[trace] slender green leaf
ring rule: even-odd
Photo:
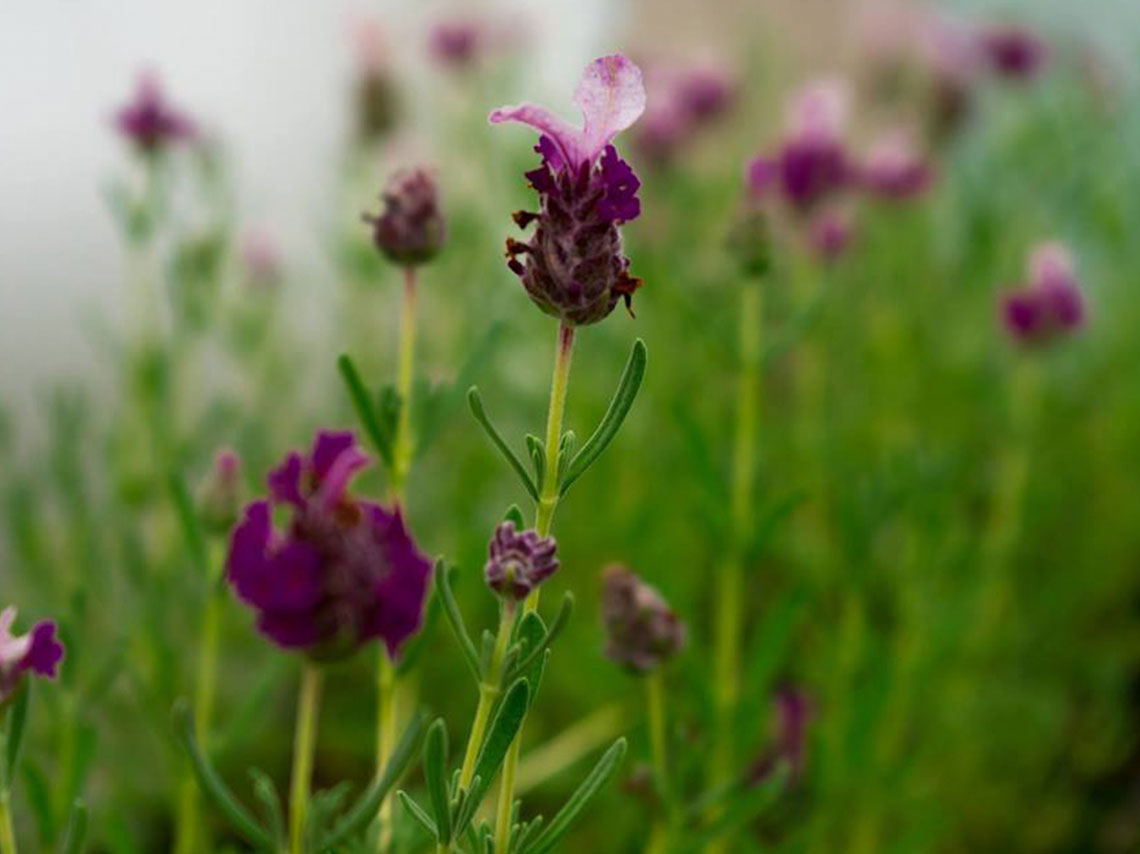
[[[621,738],[607,751],[563,807],[554,817],[543,833],[536,838],[533,844],[524,849],[520,849],[520,854],[544,854],[554,848],[568,832],[574,820],[592,798],[612,777],[625,754],[627,747],[625,739]]]
[[[208,559],[205,541],[195,506],[182,475],[173,471],[168,477],[168,485],[188,552],[195,569],[204,577],[208,577]]]
[[[544,443],[536,436],[532,434],[526,434],[525,441],[535,474],[535,483],[540,485],[543,484],[545,476],[545,456],[546,452]]]
[[[201,787],[225,816],[234,830],[258,849],[272,849],[274,840],[269,832],[263,828],[236,798],[200,750],[193,731],[193,720],[188,704],[183,698],[176,702],[174,709],[175,732],[188,754]]]
[[[438,832],[437,840],[446,846],[451,841],[451,811],[446,781],[448,749],[446,725],[442,719],[437,719],[428,730],[423,749],[423,766],[425,781]]]
[[[380,455],[384,463],[389,467],[393,464],[392,447],[392,436],[373,404],[371,399],[355,365],[347,354],[341,354],[337,363],[339,371],[346,385],[358,417],[373,446]]]
[[[473,386],[468,392],[468,403],[473,415],[522,482],[528,493],[536,502],[539,497],[537,487],[522,462],[506,442],[491,422],[485,411],[482,401],[477,388]]]
[[[86,807],[82,800],[76,799],[72,806],[64,839],[62,849],[63,854],[80,854],[83,848],[87,833],[88,815]]]
[[[450,584],[449,573],[442,560],[437,560],[434,570],[435,587],[446,618],[459,645],[464,657],[477,682],[481,680],[483,671],[479,655],[466,627]]]
[[[517,504],[512,504],[503,515],[504,521],[510,521],[514,523],[517,529],[521,530],[525,529],[526,525],[522,511]]]
[[[425,810],[403,790],[397,790],[396,795],[400,802],[413,818],[430,834],[433,839],[438,839],[438,831],[434,822]]]
[[[546,628],[535,612],[530,612],[520,621],[519,636],[521,640],[527,641],[527,647],[522,654],[522,658],[507,671],[510,675],[503,683],[510,683],[520,676],[530,676],[525,671],[537,662],[548,649],[566,625],[572,613],[575,600],[572,593],[567,592],[564,596],[561,604],[550,627]],[[537,618],[541,633],[539,637],[528,633],[524,634],[524,628],[533,631],[531,617]],[[532,694],[537,692],[537,682],[532,680]]]
[[[30,688],[26,681],[18,690],[6,716],[6,750],[4,775],[1,779],[6,783],[13,780],[25,729],[30,698]]]
[[[635,400],[644,377],[647,357],[645,343],[640,339],[636,339],[614,395],[606,412],[595,431],[568,464],[560,485],[560,494],[565,494],[570,487],[597,459],[616,436]]]
[[[282,847],[286,839],[282,805],[279,795],[270,777],[258,768],[251,768],[248,773],[252,779],[253,791],[255,796],[262,805],[269,829],[277,842],[277,847]]]

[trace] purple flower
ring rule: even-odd
[[[372,224],[374,243],[383,254],[395,263],[405,266],[416,266],[431,260],[441,248],[446,236],[446,225],[439,203],[437,183],[431,173],[421,167],[400,171],[393,175],[381,196],[383,209],[379,216],[364,215],[364,221]]]
[[[821,211],[808,222],[806,236],[809,249],[820,259],[829,263],[834,262],[848,250],[854,237],[854,225],[850,215],[845,209],[835,208]]]
[[[523,600],[544,581],[558,570],[560,564],[556,556],[556,541],[551,537],[540,537],[536,530],[517,531],[513,522],[504,520],[497,528],[489,546],[488,560],[485,566],[485,578],[489,586],[501,596],[517,601]]]
[[[988,63],[992,69],[1003,77],[1022,80],[1034,77],[1044,65],[1048,57],[1048,47],[1037,34],[1026,28],[1013,25],[991,27],[980,34],[981,48]]]
[[[803,690],[795,687],[785,687],[777,691],[773,699],[774,733],[774,742],[753,765],[749,778],[754,783],[760,783],[775,772],[781,763],[786,763],[789,769],[791,783],[801,780],[806,768],[806,758],[808,729],[815,714],[814,705]]]
[[[753,196],[758,199],[772,190],[779,190],[784,200],[795,210],[803,213],[846,188],[850,183],[854,174],[843,140],[849,107],[850,93],[845,81],[823,80],[810,84],[796,93],[790,105],[788,121],[789,131],[776,156],[766,155],[755,159],[749,166],[749,178]]]
[[[870,149],[861,168],[861,184],[871,195],[890,200],[904,200],[913,198],[923,193],[929,186],[933,177],[933,170],[927,161],[918,151],[910,134],[904,130],[894,130],[879,138]]]
[[[507,239],[508,266],[521,280],[532,300],[544,311],[571,325],[589,325],[608,317],[621,297],[628,304],[641,282],[628,274],[629,261],[623,254],[618,226],[640,215],[639,179],[611,144],[616,135],[633,124],[645,109],[646,98],[640,70],[624,56],[616,55],[596,59],[585,70],[574,97],[584,115],[584,124],[580,130],[543,107],[527,103],[495,109],[488,118],[492,123],[521,122],[541,131],[537,152],[542,159],[539,167],[525,174],[540,198],[540,213],[516,212],[515,221],[521,228],[537,222],[535,233],[529,242]]]
[[[1085,317],[1085,301],[1070,254],[1058,243],[1044,243],[1033,249],[1029,259],[1029,283],[1004,295],[1001,304],[1002,320],[1009,334],[1020,343],[1032,345],[1046,344],[1074,331],[1083,324]]]
[[[478,24],[470,18],[436,22],[429,34],[428,46],[431,56],[443,66],[458,69],[467,69],[477,60],[483,41],[483,34]]]
[[[167,102],[157,77],[151,74],[143,74],[139,78],[134,100],[119,110],[115,117],[115,124],[120,133],[129,140],[141,151],[148,154],[160,152],[171,145],[191,140],[196,136],[196,128],[191,120]]]
[[[659,164],[668,162],[700,129],[720,116],[730,108],[734,95],[734,80],[725,69],[709,64],[689,67],[675,66],[652,66],[647,77],[647,88],[650,95],[645,113],[638,125],[635,141],[640,152],[650,161]]]
[[[9,606],[0,612],[0,708],[10,702],[22,683],[25,674],[29,672],[48,678],[54,678],[66,650],[56,637],[56,624],[52,621],[42,621],[36,624],[28,634],[19,636],[11,633],[17,614],[16,606]]]
[[[257,612],[259,630],[284,649],[300,649],[316,659],[344,657],[372,638],[381,638],[394,659],[404,641],[419,629],[431,565],[413,542],[399,510],[356,499],[347,492],[350,479],[369,462],[349,432],[319,432],[308,456],[293,451],[268,478],[269,499],[250,502],[232,535],[227,562],[227,576],[237,595]],[[275,505],[288,507],[291,516],[283,531],[275,527],[271,516]]]
[[[656,668],[671,658],[684,647],[687,639],[687,629],[658,591],[624,566],[613,564],[603,571],[602,617],[607,636],[606,656],[636,673],[645,673]]]

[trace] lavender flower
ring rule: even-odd
[[[991,68],[1000,75],[1010,79],[1025,80],[1036,76],[1045,64],[1048,57],[1048,48],[1038,35],[1029,29],[1013,25],[990,27],[980,34],[981,49]]]
[[[795,687],[785,687],[777,691],[773,699],[774,729],[774,742],[754,764],[749,776],[751,782],[760,783],[776,771],[779,763],[788,764],[791,782],[801,780],[806,768],[806,758],[808,729],[815,714],[814,705],[803,690]]]
[[[457,19],[437,22],[430,30],[428,44],[430,54],[440,65],[458,70],[470,68],[478,58],[483,44],[484,35],[476,21],[469,19]]]
[[[759,198],[774,189],[779,190],[786,202],[795,210],[804,212],[849,186],[854,173],[842,139],[849,109],[850,91],[845,82],[840,80],[821,80],[804,87],[793,97],[789,110],[789,131],[777,155],[757,157],[748,168],[753,197]]]
[[[656,589],[646,583],[626,567],[617,564],[607,567],[603,572],[602,617],[607,635],[606,656],[637,673],[646,673],[660,666],[684,647],[687,639],[687,629]]]
[[[400,510],[356,499],[346,491],[351,477],[369,462],[349,432],[319,432],[308,456],[293,452],[268,478],[270,498],[249,503],[231,539],[226,574],[239,597],[257,612],[259,630],[283,649],[300,649],[318,660],[346,656],[374,637],[383,640],[390,656],[396,657],[403,642],[419,629],[431,565],[417,548],[405,526]],[[292,515],[284,530],[276,530],[272,520],[273,505],[288,507]]]
[[[497,528],[489,546],[488,560],[485,566],[485,577],[488,585],[500,595],[511,600],[521,601],[559,569],[559,562],[556,556],[556,541],[551,537],[540,537],[536,530],[516,531],[513,521],[504,521]]]
[[[618,133],[632,125],[645,109],[646,98],[640,69],[623,55],[612,55],[595,60],[585,70],[574,97],[585,117],[580,130],[543,107],[527,103],[495,109],[488,118],[493,124],[514,121],[530,125],[542,133],[536,151],[542,156],[541,166],[525,174],[540,197],[540,213],[519,212],[513,217],[520,228],[536,221],[537,229],[529,242],[507,239],[508,266],[521,280],[532,300],[544,311],[570,325],[589,325],[607,317],[622,297],[628,306],[641,281],[628,273],[629,261],[623,254],[618,226],[640,215],[639,180],[611,143]]]
[[[641,154],[651,162],[661,164],[670,161],[677,153],[700,129],[716,119],[730,108],[734,95],[734,80],[725,69],[709,64],[690,67],[676,66],[657,66],[651,68],[647,77],[647,88],[650,95],[646,111],[638,126],[635,141]]]
[[[824,210],[814,215],[808,224],[806,238],[809,249],[821,260],[830,263],[835,261],[849,249],[854,237],[854,224],[848,210],[841,208],[833,208]]]
[[[25,674],[29,672],[48,678],[54,678],[66,650],[56,637],[56,624],[52,621],[42,621],[37,623],[28,634],[19,636],[11,633],[17,614],[16,606],[9,606],[0,612],[0,709],[12,700],[23,681]]]
[[[393,175],[381,196],[384,208],[378,216],[364,215],[364,220],[372,225],[374,243],[381,252],[392,261],[403,266],[416,266],[431,260],[441,248],[446,236],[446,225],[439,203],[437,183],[431,173],[421,167],[400,171]]]
[[[231,528],[238,518],[241,496],[241,460],[235,451],[226,448],[218,451],[211,474],[204,484],[199,499],[199,513],[207,530],[216,533],[225,533]]]
[[[172,145],[193,139],[196,135],[195,125],[190,119],[167,102],[157,77],[151,74],[144,74],[139,77],[136,91],[133,101],[119,110],[115,117],[115,124],[120,133],[145,154],[159,153]]]
[[[1071,257],[1064,247],[1056,243],[1044,243],[1033,249],[1029,259],[1029,283],[1008,293],[1002,299],[1002,319],[1009,334],[1020,343],[1032,345],[1046,344],[1074,331],[1082,325],[1085,317],[1085,302]]]
[[[864,188],[873,195],[884,199],[897,200],[910,199],[922,194],[929,186],[933,177],[933,169],[927,161],[918,151],[911,135],[906,130],[894,130],[881,137],[872,146],[865,159],[861,169],[861,182]]]

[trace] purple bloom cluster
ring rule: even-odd
[[[149,74],[140,75],[134,100],[118,112],[115,117],[115,124],[121,134],[129,140],[141,151],[148,154],[160,152],[173,144],[187,141],[196,137],[196,127],[190,119],[168,103],[157,78]]]
[[[42,621],[37,623],[27,635],[14,635],[12,631],[18,610],[12,605],[0,612],[0,709],[12,699],[22,683],[25,675],[30,672],[46,678],[54,678],[65,652],[63,646],[56,637],[56,624],[52,621]]]
[[[381,196],[384,208],[378,216],[364,215],[363,220],[372,225],[374,243],[381,252],[392,261],[403,266],[416,266],[431,260],[441,248],[446,236],[446,224],[440,207],[437,183],[431,173],[421,167],[400,171],[393,175]]]
[[[787,763],[792,783],[800,780],[806,768],[808,729],[815,714],[814,704],[801,688],[785,687],[777,691],[773,699],[774,729],[774,742],[754,764],[749,777],[752,782],[759,783],[775,772],[781,763]]]
[[[606,656],[637,673],[646,673],[660,666],[684,647],[687,639],[687,629],[658,591],[625,567],[617,564],[608,567],[603,571],[602,617],[607,636]]]
[[[584,127],[577,128],[540,106],[528,104],[499,108],[490,114],[491,123],[515,121],[530,125],[542,133],[536,151],[542,156],[541,166],[525,174],[540,198],[540,212],[516,212],[514,219],[522,229],[536,222],[535,233],[528,242],[507,239],[508,266],[521,280],[532,300],[545,312],[571,325],[589,325],[607,317],[623,297],[627,306],[641,282],[629,274],[629,260],[623,255],[619,225],[640,215],[639,178],[611,144],[616,134],[632,125],[645,109],[645,92],[639,68],[622,55],[602,57],[587,66],[574,98],[584,113]]]
[[[1049,343],[1074,331],[1082,325],[1086,313],[1085,302],[1071,257],[1064,247],[1056,243],[1044,243],[1035,248],[1029,257],[1029,280],[1027,284],[1004,295],[1001,307],[1005,328],[1014,339],[1023,344],[1039,345]]]
[[[232,535],[227,563],[227,576],[238,596],[258,613],[258,628],[271,640],[285,649],[299,649],[318,659],[343,657],[374,637],[384,640],[390,656],[395,657],[404,641],[419,629],[431,565],[413,542],[399,510],[356,499],[346,491],[350,480],[368,461],[349,432],[319,432],[309,454],[290,453],[280,467],[268,475],[269,499],[252,502]],[[292,517],[283,531],[276,530],[272,518],[273,506],[287,506]]]
[[[1035,32],[1025,27],[1014,25],[992,26],[981,33],[980,41],[983,54],[991,69],[1005,78],[1021,80],[1033,78],[1044,66],[1048,58],[1048,47]]]
[[[934,170],[925,157],[920,154],[910,134],[902,130],[895,130],[883,136],[871,147],[860,168],[861,185],[869,193],[880,198],[892,200],[906,200],[921,195],[929,186],[934,176]]]
[[[556,555],[556,541],[551,537],[541,537],[535,530],[517,531],[513,522],[508,520],[498,526],[489,545],[488,560],[485,566],[485,578],[488,585],[500,595],[511,600],[520,601],[524,599],[543,582],[557,571],[560,565]]]
[[[702,128],[730,109],[735,93],[735,84],[732,77],[725,69],[709,64],[688,67],[670,66],[651,66],[647,79],[650,97],[645,115],[639,123],[635,139],[639,152],[651,162],[659,164],[668,162]]]

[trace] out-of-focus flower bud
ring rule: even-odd
[[[212,472],[203,484],[199,497],[199,515],[205,528],[212,534],[223,535],[229,531],[237,520],[242,500],[242,471],[240,458],[236,452],[230,449],[221,449],[216,456]]]
[[[683,648],[687,639],[687,629],[658,591],[624,566],[614,564],[604,569],[601,613],[607,637],[606,654],[612,660],[637,673],[645,673],[655,669],[667,661]]]
[[[398,171],[390,180],[382,195],[383,209],[378,216],[365,215],[364,220],[373,226],[373,240],[378,249],[393,262],[403,266],[418,266],[432,259],[442,247],[446,236],[446,224],[439,203],[437,183],[432,174],[423,167]]]

